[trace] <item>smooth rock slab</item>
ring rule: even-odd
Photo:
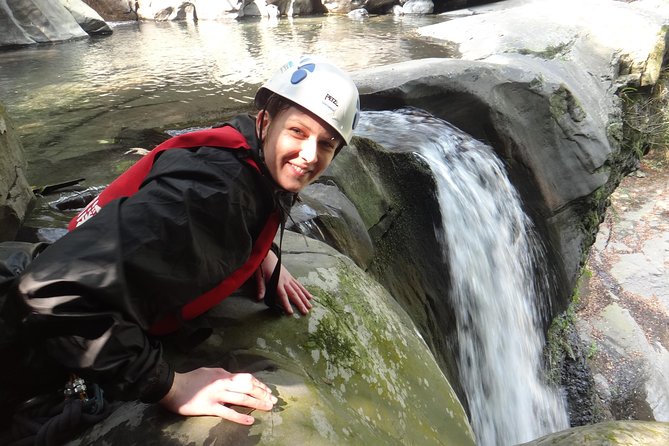
[[[98,442],[124,445],[185,444],[245,445],[249,444],[288,445],[441,444],[474,445],[473,436],[463,409],[447,381],[408,317],[380,285],[369,278],[347,258],[317,241],[310,240],[307,248],[302,237],[288,232],[284,240],[285,264],[312,292],[317,302],[307,317],[277,315],[263,304],[246,297],[231,297],[213,311],[209,320],[216,331],[203,345],[173,361],[179,371],[202,366],[222,366],[232,371],[250,371],[271,387],[280,401],[271,412],[255,411],[256,423],[249,428],[213,417],[186,418],[168,413],[158,406],[132,402],[124,404],[106,420],[85,433],[71,445]]]
[[[609,446],[615,445],[626,446],[666,446],[669,442],[669,423],[661,423],[630,421],[612,421],[593,425],[574,428],[546,436],[524,444],[522,446]]]

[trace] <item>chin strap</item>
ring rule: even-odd
[[[277,257],[277,262],[267,285],[264,300],[267,306],[274,310],[281,312],[284,312],[285,310],[278,298],[278,283],[282,264],[281,263],[281,250],[283,237],[285,226],[285,218],[281,219],[279,234],[279,246],[273,243],[271,249]]]
[[[267,114],[267,104],[269,103],[269,99],[268,99],[260,112],[261,120],[261,128],[259,131],[256,125],[255,127],[256,131],[256,137],[258,141],[258,155],[260,159],[264,162],[264,150],[263,143],[264,145],[262,127],[264,125],[264,121]]]

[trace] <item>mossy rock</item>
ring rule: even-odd
[[[669,423],[633,421],[610,421],[587,426],[578,427],[552,434],[524,444],[522,446],[611,446],[615,445],[628,446],[664,446],[669,444]]]
[[[316,444],[320,445],[367,444],[474,445],[474,438],[464,410],[444,375],[410,319],[383,287],[371,279],[350,260],[323,244],[288,232],[283,243],[285,264],[309,289],[315,297],[315,304],[309,316],[282,316],[250,298],[242,296],[232,296],[212,311],[209,318],[215,333],[203,344],[187,355],[180,355],[172,361],[180,371],[202,366],[222,366],[231,371],[250,371],[271,387],[280,401],[271,412],[255,411],[256,423],[249,428],[213,417],[184,418],[168,413],[159,407],[132,402],[124,404],[107,419],[84,434],[78,441],[131,445],[163,444],[272,445]]]

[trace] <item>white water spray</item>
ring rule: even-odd
[[[531,222],[522,210],[518,195],[508,180],[503,166],[490,148],[459,131],[444,121],[414,109],[405,109],[392,112],[364,112],[357,134],[368,137],[389,149],[418,151],[428,162],[437,179],[439,201],[443,218],[443,230],[436,235],[443,242],[445,262],[450,268],[452,287],[449,293],[456,313],[459,353],[460,378],[466,394],[471,414],[471,423],[480,446],[507,446],[529,441],[549,433],[569,428],[564,399],[543,383],[541,365],[543,339],[537,307],[537,289],[546,288],[538,284],[536,271],[543,268],[543,258]]]

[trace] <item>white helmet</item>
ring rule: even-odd
[[[337,131],[344,140],[346,144],[350,143],[353,131],[357,125],[360,113],[360,104],[358,90],[349,75],[324,58],[309,56],[302,56],[301,58],[287,62],[257,91],[255,98],[255,105],[260,109],[264,108],[267,101],[273,93],[283,97],[297,104],[320,118]]]

